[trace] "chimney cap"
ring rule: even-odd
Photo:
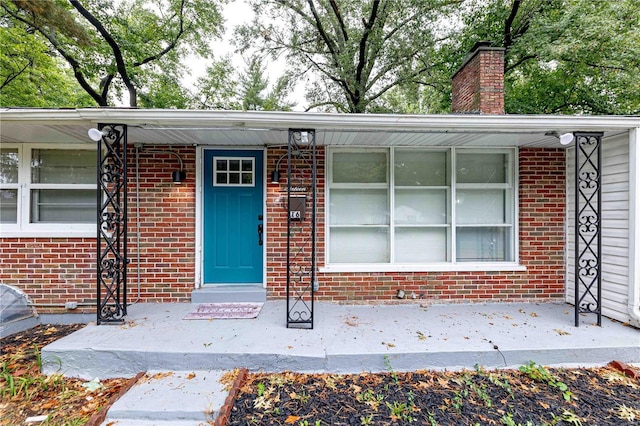
[[[470,52],[463,61],[462,65],[456,70],[452,77],[452,79],[462,70],[463,70],[470,61],[481,51],[501,51],[505,53],[506,49],[502,47],[493,47],[492,45],[493,43],[489,41],[480,41],[475,43]]]
[[[469,52],[472,53],[482,47],[492,47],[493,43],[490,41],[477,41],[470,50]]]

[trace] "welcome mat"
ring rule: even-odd
[[[182,319],[189,320],[231,319],[249,319],[256,318],[262,309],[263,303],[251,303],[243,302],[241,303],[207,303],[199,304],[194,311],[186,316]]]

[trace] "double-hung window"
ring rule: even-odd
[[[0,150],[0,225],[3,236],[15,235],[56,236],[91,235],[95,234],[97,213],[96,150],[83,145],[59,147],[50,145],[20,144],[12,145],[4,144]]]
[[[387,149],[334,149],[329,152],[328,171],[328,223],[327,266],[341,268],[360,265],[374,271],[377,264],[380,270],[433,268],[445,270],[453,265],[474,269],[491,268],[498,264],[513,264],[516,260],[516,220],[515,149],[399,148]]]

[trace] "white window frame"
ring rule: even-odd
[[[251,157],[218,156],[214,156],[212,159],[212,170],[213,180],[212,185],[216,187],[255,187],[256,176],[255,175],[256,170],[255,163],[255,158]],[[240,183],[230,183],[229,181],[223,184],[217,182],[217,172],[225,172],[228,178],[231,172],[238,172],[240,179]],[[217,168],[217,160],[225,160],[228,166],[231,161],[237,160],[240,161],[240,171],[229,171],[231,170],[219,171]],[[251,178],[252,180],[250,184],[242,183],[242,174],[248,174],[248,172],[242,171],[242,161],[246,161],[250,159],[251,165]]]
[[[3,148],[17,148],[19,161],[18,170],[18,184],[0,184],[1,189],[18,189],[17,223],[0,223],[0,237],[95,237],[97,233],[97,222],[89,223],[30,223],[31,199],[31,191],[39,189],[80,189],[97,190],[97,174],[95,184],[43,184],[31,182],[31,161],[32,151],[38,149],[61,150],[77,150],[96,151],[96,147],[86,144],[67,144],[63,145],[43,144],[26,144],[3,144]],[[97,202],[95,207],[97,220]]]
[[[509,163],[507,183],[495,184],[488,184],[492,187],[511,188],[512,200],[513,223],[511,227],[513,234],[509,242],[513,255],[513,261],[488,261],[460,262],[455,260],[456,254],[456,244],[455,229],[457,225],[455,208],[450,209],[451,219],[447,225],[450,250],[447,254],[449,260],[445,262],[421,263],[394,263],[395,254],[393,249],[395,234],[392,230],[395,222],[394,214],[395,198],[394,166],[395,148],[405,149],[410,147],[369,148],[361,147],[340,148],[330,147],[327,151],[327,160],[325,164],[325,194],[326,198],[325,209],[325,259],[327,259],[325,266],[320,268],[320,272],[332,273],[347,272],[424,272],[489,271],[523,271],[527,268],[519,263],[519,245],[518,241],[519,229],[518,158],[518,149],[513,147],[462,148],[448,147],[414,147],[420,150],[431,150],[438,151],[449,150],[452,157],[451,164],[449,194],[451,207],[456,201],[456,189],[460,189],[456,183],[456,150],[468,153],[476,152],[485,154],[492,153],[509,153]],[[331,219],[330,217],[331,189],[338,189],[343,184],[332,184],[333,178],[332,172],[333,154],[337,152],[372,152],[375,151],[384,151],[388,152],[387,188],[389,192],[390,204],[390,236],[389,246],[391,251],[389,263],[330,263]],[[469,184],[459,184],[463,187]]]

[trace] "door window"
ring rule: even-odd
[[[214,174],[213,186],[247,186],[251,187],[255,186],[255,159],[243,157],[213,157]]]

